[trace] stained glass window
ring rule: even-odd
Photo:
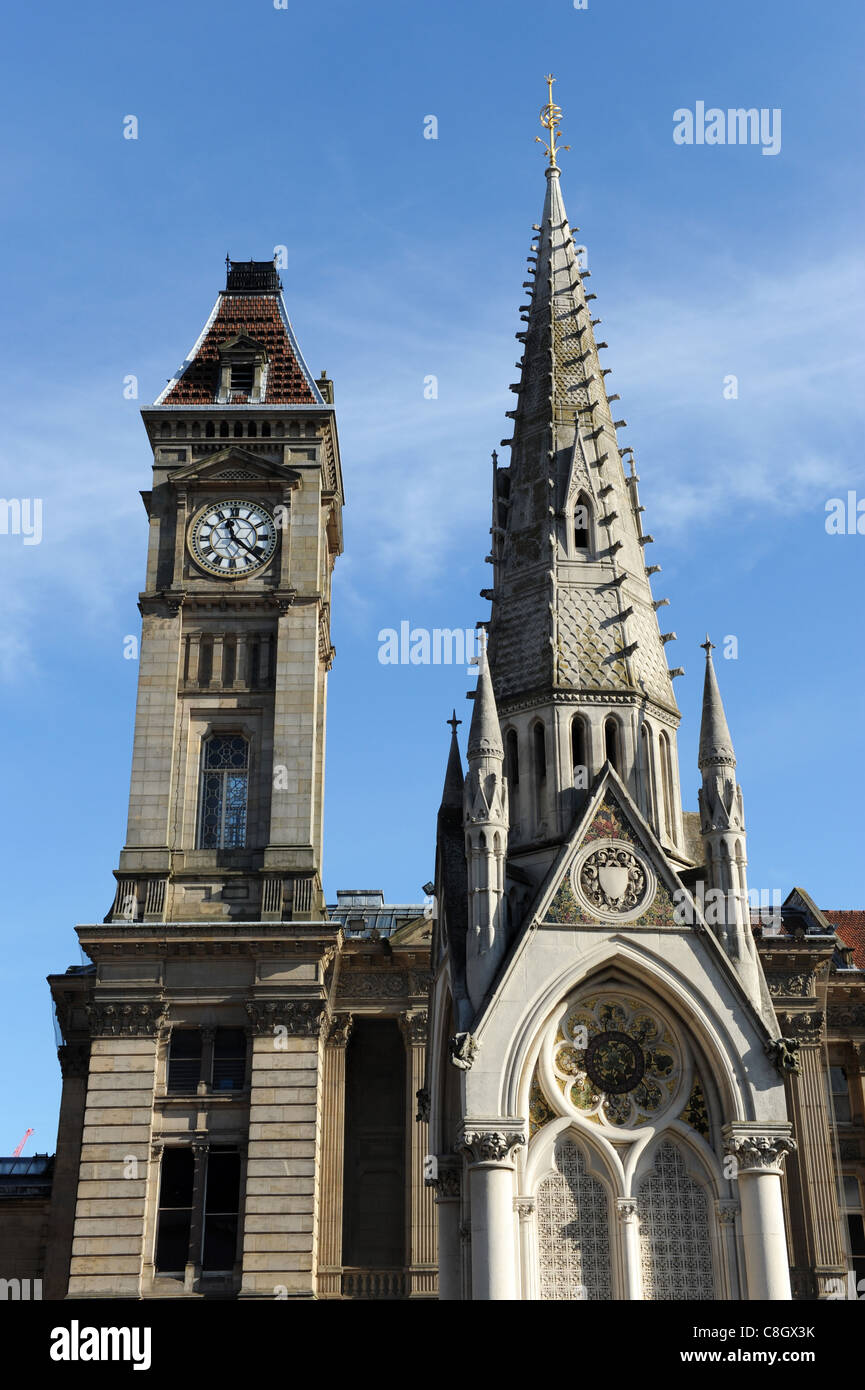
[[[199,847],[204,849],[223,848],[243,848],[246,842],[249,747],[247,739],[238,735],[212,735],[203,744],[200,798]]]

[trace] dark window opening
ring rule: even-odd
[[[228,421],[221,421],[220,424],[219,431],[220,437],[228,437],[229,433]]]
[[[533,746],[535,775],[538,782],[543,782],[546,778],[547,773],[546,756],[545,731],[542,724],[536,724],[533,728]]]
[[[244,1086],[246,1075],[247,1040],[243,1029],[217,1028],[215,1036],[212,1081],[212,1086],[215,1091],[234,1090],[240,1089]]]
[[[215,425],[213,421],[207,421],[205,427],[205,438],[213,438],[215,434]]]
[[[212,1148],[208,1154],[205,1193],[201,1266],[203,1271],[232,1272],[236,1260],[240,1190],[240,1156],[236,1151]]]
[[[574,508],[574,544],[576,549],[590,549],[590,513],[587,499],[581,493]]]
[[[404,1269],[405,1263],[405,1049],[395,1020],[357,1020],[349,1042],[346,1063],[345,1163],[343,1264],[354,1267]]]
[[[619,729],[616,720],[609,717],[605,722],[604,730],[605,742],[605,754],[606,758],[617,772],[621,773],[619,739]]]
[[[507,774],[512,788],[516,788],[519,784],[519,763],[518,738],[515,730],[509,730],[506,736],[507,766]]]
[[[192,1148],[169,1148],[163,1151],[160,1175],[160,1188],[155,1259],[155,1267],[158,1273],[182,1275],[188,1260],[193,1196],[194,1162]]]
[[[167,1092],[172,1093],[195,1093],[201,1078],[202,1048],[202,1037],[199,1029],[173,1029],[170,1040],[167,1079]]]
[[[230,391],[248,395],[253,389],[255,366],[254,361],[232,362],[230,369]]]

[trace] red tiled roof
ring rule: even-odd
[[[280,311],[279,299],[276,294],[230,294],[222,292],[216,313],[204,339],[180,378],[160,402],[167,405],[209,404],[215,400],[219,383],[219,346],[242,333],[264,346],[268,359],[268,367],[265,403],[316,404],[316,400],[294,351]]]
[[[852,950],[855,964],[860,969],[865,970],[865,909],[822,909],[827,920],[831,923],[846,946]]]

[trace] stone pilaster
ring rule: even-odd
[[[336,1014],[330,1022],[324,1052],[322,1094],[321,1196],[320,1235],[318,1255],[317,1289],[319,1298],[337,1298],[341,1296],[344,1171],[346,1050],[352,1027],[352,1014]]]
[[[435,1298],[437,1294],[437,1249],[436,1216],[433,1189],[425,1182],[425,1161],[429,1151],[429,1135],[428,1112],[423,1101],[423,1089],[428,1023],[427,1010],[421,1009],[406,1012],[400,1016],[400,1025],[407,1051],[406,1081],[407,1089],[406,1107],[408,1172],[407,1253],[409,1297]]]
[[[638,1209],[638,1203],[630,1198],[617,1198],[616,1203],[616,1214],[622,1234],[622,1244],[624,1256],[625,1284],[624,1298],[633,1301],[642,1300],[642,1277]]]
[[[68,1291],[68,1298],[139,1298],[147,1212],[146,1196],[152,1125],[158,1032],[165,1008],[161,1002],[99,1001],[86,1007],[92,1039],[82,1138],[78,1189]]]
[[[834,1167],[823,1052],[825,1016],[821,1010],[787,1011],[779,1015],[784,1037],[798,1057],[798,1069],[785,1071],[785,1088],[798,1148],[788,1164],[787,1177],[796,1218],[793,1224],[793,1277],[798,1295],[817,1299],[832,1294],[846,1275],[847,1264],[843,1246]]]
[[[63,1079],[56,1149],[47,1232],[44,1289],[45,1300],[61,1300],[66,1296],[75,1217],[75,1211],[90,1054],[90,1041],[62,1045],[57,1051]]]
[[[318,1110],[321,1080],[321,1035],[325,1020],[323,1000],[255,1000],[246,1004],[253,1031],[253,1042],[241,1298],[309,1298],[315,1295],[314,1261],[316,1238],[318,1133]]]

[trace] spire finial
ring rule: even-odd
[[[553,101],[552,88],[555,79],[552,74],[547,74],[544,80],[548,83],[549,102],[541,109],[539,117],[541,125],[549,132],[549,143],[545,142],[540,137],[536,137],[536,143],[541,143],[548,157],[550,168],[557,168],[557,153],[559,149],[570,150],[570,145],[559,146],[558,141],[560,134],[561,108]]]
[[[710,652],[715,649],[715,644],[712,643],[707,632],[705,642],[699,646],[705,650],[707,659],[708,661],[710,658]]]
[[[446,723],[451,726],[453,734],[455,735],[457,727],[463,722],[457,718],[454,708],[451,719],[447,720]]]

